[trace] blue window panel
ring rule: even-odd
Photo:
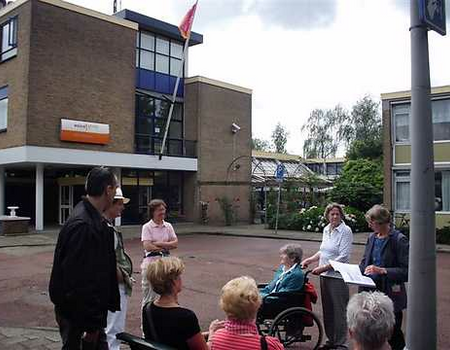
[[[170,76],[166,74],[155,72],[155,91],[166,94],[170,94],[172,92],[170,88]]]
[[[138,74],[137,87],[142,89],[149,90],[155,90],[155,72],[146,70],[144,69],[138,69]]]
[[[6,86],[0,88],[0,100],[5,98],[8,97],[8,87]]]
[[[185,79],[181,78],[179,84],[177,94],[178,97],[183,97],[184,93],[184,80]],[[173,93],[173,89],[175,88],[176,78],[177,77],[171,76],[170,77],[170,92]]]

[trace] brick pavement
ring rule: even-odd
[[[0,349],[17,350],[27,350],[31,349],[36,350],[52,350],[61,348],[61,344],[59,334],[56,329],[48,328],[18,328],[0,327]]]

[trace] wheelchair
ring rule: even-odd
[[[323,334],[323,327],[317,315],[309,309],[305,307],[305,298],[307,293],[305,287],[308,282],[308,276],[312,271],[308,271],[305,273],[303,286],[297,291],[290,292],[272,293],[263,298],[263,302],[261,307],[258,312],[256,323],[260,334],[276,337],[287,348],[318,349],[322,342]],[[259,284],[258,289],[264,288],[268,284]]]

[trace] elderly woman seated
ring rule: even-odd
[[[278,297],[270,295],[274,293],[299,291],[302,287],[304,283],[304,275],[300,263],[304,254],[300,244],[288,244],[280,248],[280,266],[276,271],[273,279],[267,286],[260,290],[261,295],[264,300],[264,305],[278,301]]]
[[[347,323],[350,337],[353,343],[353,350],[386,350],[391,348],[388,343],[394,328],[395,321],[393,303],[389,297],[380,292],[361,292],[363,293],[353,295],[348,304],[347,309]]]
[[[262,337],[258,334],[258,330],[256,324],[256,315],[261,303],[261,298],[255,281],[249,277],[239,277],[228,282],[222,289],[220,301],[220,306],[227,316],[227,320],[224,325],[224,328],[217,330],[214,335],[210,335],[211,349],[216,350],[227,350],[231,349],[238,350],[258,350],[262,349],[275,350],[285,349],[278,339],[271,337]]]
[[[178,302],[178,295],[182,289],[182,283],[181,276],[185,268],[184,264],[178,257],[163,257],[149,264],[147,270],[147,277],[152,286],[153,290],[161,296],[153,302],[148,302],[143,308],[143,328],[145,339],[159,342],[177,349],[184,349],[207,350],[208,348],[204,335],[201,333],[198,320],[194,312],[188,309],[181,307]],[[209,336],[213,336],[215,331],[224,325],[216,320],[211,323],[209,331]]]

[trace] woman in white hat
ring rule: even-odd
[[[120,217],[124,209],[124,205],[128,203],[130,199],[123,196],[122,190],[117,187],[113,202],[113,204],[104,213],[105,218],[106,218],[112,234],[114,234],[114,243],[117,265],[117,279],[119,284],[120,300],[120,311],[112,312],[108,312],[107,325],[105,332],[107,336],[108,345],[110,350],[119,350],[120,346],[120,342],[116,338],[116,334],[123,332],[124,333],[128,299],[131,295],[133,279],[132,277],[133,267],[131,258],[126,253],[124,247],[122,235],[118,228],[113,225],[116,218]]]

